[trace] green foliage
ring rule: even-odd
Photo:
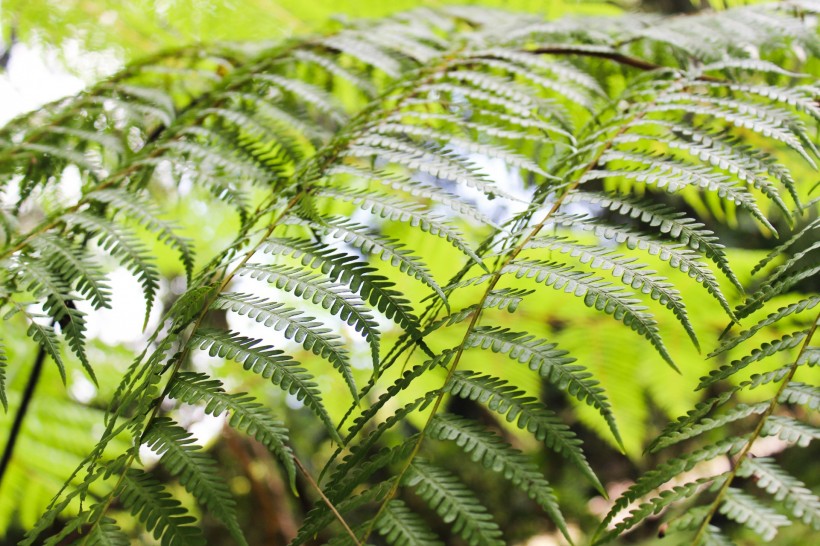
[[[532,318],[549,307],[573,314],[565,329],[589,337],[612,331],[653,355],[639,366],[690,371],[677,331],[699,348],[716,324],[755,323],[721,344],[698,386],[707,398],[665,429],[649,448],[674,452],[616,499],[594,538],[609,541],[680,503],[698,504],[668,526],[700,543],[721,543],[735,529],[714,517],[719,513],[769,540],[793,521],[817,527],[817,499],[799,477],[776,460],[749,458],[764,437],[805,448],[819,434],[811,415],[819,399],[810,372],[820,353],[814,345],[816,295],[796,295],[817,272],[816,205],[799,181],[819,156],[807,123],[817,123],[817,88],[795,72],[817,68],[801,54],[820,51],[808,6],[782,3],[677,19],[645,19],[641,16],[548,23],[534,17],[474,8],[422,9],[272,46],[182,48],[140,61],[85,92],[17,119],[0,132],[0,171],[4,176],[4,245],[0,251],[0,301],[6,320],[55,362],[65,382],[77,361],[95,381],[98,356],[88,349],[87,317],[114,302],[104,271],[113,263],[131,272],[142,288],[148,325],[152,308],[163,312],[137,357],[109,390],[99,443],[89,449],[26,539],[28,544],[77,534],[94,543],[118,544],[135,524],[165,545],[205,543],[194,501],[225,526],[235,543],[247,543],[230,483],[184,423],[184,412],[196,407],[259,442],[281,463],[292,488],[314,502],[292,544],[320,538],[334,544],[437,544],[498,545],[510,534],[477,475],[492,471],[508,482],[505,491],[544,511],[560,534],[572,541],[565,500],[527,448],[542,444],[570,463],[568,474],[606,492],[574,420],[589,411],[621,449],[644,440],[622,433],[613,399],[619,384],[565,345],[559,328]],[[798,226],[755,270],[766,278],[745,287],[725,241],[705,226],[710,214],[773,235],[781,224]],[[209,221],[180,226],[162,219],[167,194],[235,212],[229,240],[211,249],[194,239]],[[19,364],[0,351],[1,402],[15,401],[6,372]],[[75,198],[60,195],[59,179],[78,171],[82,189]],[[787,510],[785,516],[764,497],[744,490],[747,475]],[[603,355],[606,364],[625,368],[612,344]],[[464,451],[463,464],[447,460],[449,442]],[[300,421],[321,424],[315,439],[301,433]],[[179,256],[175,268],[160,267],[156,253]],[[729,470],[703,465],[726,457],[738,459]],[[750,338],[773,332],[776,338],[752,350]],[[723,287],[751,290],[741,303]],[[152,468],[151,449],[169,477]],[[306,408],[278,420],[287,405]],[[708,320],[690,310],[708,304]]]

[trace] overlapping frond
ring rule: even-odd
[[[563,395],[596,417],[623,447],[607,377],[554,339],[565,326],[544,321],[544,308],[567,305],[580,317],[608,315],[658,362],[680,363],[667,334],[677,327],[698,346],[700,308],[711,305],[731,322],[756,322],[710,353],[722,359],[700,382],[711,396],[664,430],[649,450],[676,447],[670,459],[638,478],[607,514],[595,540],[610,540],[680,503],[706,503],[671,523],[670,531],[690,532],[701,543],[723,543],[714,515],[720,513],[770,540],[792,518],[817,527],[817,497],[775,459],[750,459],[759,437],[802,446],[819,436],[803,410],[818,408],[817,387],[794,376],[820,359],[812,340],[818,321],[806,322],[820,301],[814,294],[775,304],[817,274],[816,220],[810,219],[754,269],[768,274],[739,306],[723,285],[745,288],[712,220],[754,225],[766,237],[814,210],[796,170],[813,168],[819,156],[809,124],[820,120],[815,84],[802,85],[800,55],[820,51],[813,26],[796,1],[668,20],[641,16],[550,23],[531,17],[474,8],[423,9],[262,48],[182,49],[136,64],[75,98],[59,101],[0,130],[3,245],[0,249],[0,308],[58,367],[65,381],[75,356],[94,379],[85,312],[113,306],[106,267],[113,262],[131,272],[142,288],[147,314],[158,308],[165,314],[116,389],[100,442],[55,499],[29,541],[44,535],[75,499],[95,498],[61,532],[84,531],[92,543],[122,544],[124,531],[113,512],[123,506],[163,545],[205,543],[197,522],[148,469],[139,469],[140,447],[154,449],[162,466],[242,543],[244,538],[226,479],[175,414],[185,410],[165,399],[199,407],[260,442],[282,463],[292,488],[314,502],[292,544],[319,538],[332,544],[366,544],[378,533],[388,545],[440,544],[454,537],[469,545],[503,545],[505,533],[468,471],[494,470],[541,507],[568,541],[573,536],[559,499],[537,465],[498,432],[528,433],[564,459],[597,490],[606,491],[567,412],[549,409]],[[274,401],[304,406],[323,430],[306,465],[294,456],[295,423],[278,421],[264,404]],[[225,207],[238,215],[228,243],[208,241],[201,224]],[[199,201],[206,220],[169,222],[167,195]],[[231,394],[234,378],[258,376],[284,390]],[[154,244],[178,254],[179,281],[165,283]],[[7,356],[0,348],[0,402],[7,405]],[[776,328],[777,338],[742,356],[751,339]],[[243,365],[229,381],[215,378],[226,359]],[[77,195],[61,195],[58,180],[80,176]],[[436,456],[452,447],[448,439],[469,456],[456,462]],[[775,501],[741,490],[748,475]],[[339,376],[319,377],[314,356],[326,360]],[[726,456],[739,458],[731,469],[701,468]],[[690,285],[711,297],[691,306]],[[516,372],[497,362],[504,356],[526,365]],[[194,247],[208,249],[205,264],[195,261]],[[102,455],[118,447],[116,465]],[[113,446],[118,437],[129,437],[128,447]],[[66,341],[73,358],[63,355],[60,336]],[[482,417],[452,409],[468,405]]]

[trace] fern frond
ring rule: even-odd
[[[575,359],[567,356],[567,352],[557,348],[557,345],[531,335],[511,331],[496,327],[483,326],[475,328],[468,336],[466,347],[479,347],[507,355],[512,359],[527,365],[561,390],[566,390],[568,394],[595,408],[605,420],[616,441],[620,444],[621,440],[611,407],[602,387],[583,366],[575,364]]]
[[[46,269],[45,264],[28,256],[23,256],[19,258],[17,274],[21,276],[25,289],[45,298],[42,304],[43,311],[52,319],[52,326],[35,326],[33,321],[28,333],[50,353],[58,351],[57,347],[53,342],[53,325],[58,324],[74,354],[78,357],[91,378],[96,382],[96,378],[87,357],[85,349],[86,340],[85,336],[86,326],[84,314],[76,308],[69,288],[61,278],[55,277],[52,271]],[[66,379],[61,359],[55,359],[64,383]]]
[[[569,226],[592,232],[596,235],[603,238],[626,244],[628,248],[646,251],[649,255],[656,256],[661,260],[699,282],[715,300],[719,302],[722,307],[730,317],[734,317],[734,313],[722,291],[719,284],[712,271],[706,265],[699,261],[699,255],[695,252],[681,244],[670,244],[645,233],[626,227],[610,224],[585,216],[559,214],[554,215],[554,221],[558,224]]]
[[[707,486],[722,480],[723,476],[709,476],[664,490],[657,495],[642,503],[631,511],[629,516],[621,521],[606,535],[598,539],[594,544],[599,544],[613,539],[642,522],[648,517],[658,515],[673,504],[696,495]]]
[[[767,542],[773,540],[777,533],[777,528],[790,525],[789,519],[762,504],[754,497],[738,489],[729,487],[724,494],[724,501],[719,510],[723,514],[729,518],[748,527],[759,535]]]
[[[734,101],[703,96],[692,97],[684,94],[679,96],[669,95],[650,107],[646,111],[650,113],[659,113],[669,111],[680,111],[694,115],[701,115],[708,118],[724,120],[738,128],[751,130],[765,137],[779,141],[792,149],[802,156],[807,163],[814,167],[814,161],[804,147],[802,141],[793,133],[793,126],[786,125],[785,119],[793,119],[779,111],[758,105],[754,106],[746,102]],[[699,103],[682,102],[694,99]]]
[[[735,309],[735,315],[738,319],[742,319],[761,309],[766,302],[778,296],[783,294],[803,280],[811,278],[820,272],[820,265],[808,265],[788,271],[788,275],[771,284],[767,283],[763,284],[758,291],[748,296],[746,302]]]
[[[816,530],[820,529],[820,499],[801,482],[783,470],[771,457],[747,457],[742,463],[737,475],[741,477],[749,477],[754,476],[756,485],[773,496],[774,500],[781,502],[794,516]]]
[[[676,431],[667,430],[657,439],[652,444],[651,451],[655,451],[701,435],[708,431],[717,429],[727,424],[755,415],[763,414],[769,407],[769,402],[762,402],[753,405],[739,404],[730,410],[712,419],[699,416],[695,423],[690,419],[684,429],[678,426]],[[716,406],[720,401],[713,402]]]
[[[470,456],[474,462],[479,462],[486,468],[501,474],[524,492],[543,509],[568,541],[572,543],[556,498],[552,488],[535,465],[521,453],[510,446],[498,436],[486,430],[481,426],[453,415],[440,413],[435,415],[428,429],[428,434],[431,438],[453,441]]]
[[[496,308],[500,310],[505,310],[511,313],[514,313],[524,298],[534,293],[534,290],[504,288],[503,289],[493,290],[488,293],[483,303],[482,307],[486,309],[491,308]]]
[[[724,248],[711,231],[704,229],[704,225],[661,203],[655,203],[645,199],[610,193],[576,192],[565,198],[565,203],[584,202],[603,207],[626,216],[640,220],[648,227],[659,229],[663,233],[694,250],[701,252],[715,263],[737,289],[742,291],[743,287],[732,270],[725,255]]]
[[[599,526],[596,536],[600,535],[620,512],[626,508],[633,502],[648,494],[679,475],[692,469],[698,464],[725,455],[731,456],[741,451],[747,443],[746,437],[734,437],[721,440],[703,447],[693,452],[668,460],[656,468],[645,473],[617,499]]]
[[[409,223],[413,227],[417,227],[423,231],[444,239],[478,264],[483,266],[483,262],[464,240],[462,235],[454,228],[444,223],[442,218],[429,214],[419,205],[407,203],[395,198],[372,192],[358,192],[333,188],[324,187],[317,190],[317,195],[340,199],[356,204],[366,211],[385,219]]]
[[[293,490],[295,487],[296,471],[292,451],[288,445],[289,441],[288,432],[283,423],[274,419],[268,410],[261,404],[254,402],[250,396],[239,394],[229,394],[224,391],[220,382],[201,373],[181,372],[174,380],[168,393],[169,397],[188,404],[204,403],[204,412],[216,417],[225,412],[229,412],[228,424],[236,430],[243,431],[266,447],[284,466]]]
[[[673,313],[684,328],[695,346],[699,349],[699,343],[679,292],[664,278],[656,275],[655,271],[645,269],[645,264],[635,263],[636,259],[611,252],[594,245],[585,245],[565,237],[557,236],[544,236],[530,240],[527,246],[531,248],[552,249],[578,258],[579,262],[592,268],[610,272],[624,284],[630,287],[650,296],[653,300],[657,300]]]
[[[642,183],[650,184],[673,193],[687,187],[694,187],[716,192],[719,197],[727,199],[747,210],[751,215],[772,232],[776,232],[775,228],[761,211],[751,193],[744,187],[736,186],[728,176],[715,174],[708,167],[694,166],[679,160],[669,159],[660,154],[652,155],[610,149],[601,158],[602,163],[623,161],[647,168],[642,169],[632,166],[623,168],[597,169],[588,172],[580,178],[582,183],[607,178],[623,178]]]
[[[199,446],[195,445],[193,436],[169,418],[163,417],[154,420],[143,436],[143,442],[160,456],[160,462],[172,475],[177,476],[181,484],[205,507],[227,527],[235,541],[241,545],[248,545],[237,520],[236,503],[226,484],[219,476],[216,463],[212,458],[205,454]]]
[[[703,389],[717,382],[725,379],[735,374],[749,365],[764,359],[776,353],[789,350],[799,345],[805,338],[808,333],[808,330],[785,334],[784,336],[769,343],[764,343],[758,348],[748,355],[727,365],[721,366],[719,369],[711,371],[708,376],[701,378],[700,382],[697,389]]]
[[[378,362],[379,346],[379,330],[374,318],[363,302],[343,285],[334,283],[300,269],[282,266],[250,263],[246,265],[239,271],[239,275],[247,275],[254,279],[263,281],[304,299],[320,305],[331,314],[336,315],[359,332],[370,344],[374,357],[374,362]],[[345,379],[353,394],[357,391],[354,380],[348,369],[341,369]]]
[[[56,236],[49,234],[41,234],[33,239],[30,244],[33,249],[37,250],[41,257],[46,258],[50,267],[60,275],[65,283],[87,299],[95,309],[111,307],[110,299],[111,290],[106,282],[102,268],[81,250],[67,245]]]
[[[766,317],[750,328],[725,341],[716,349],[707,356],[710,358],[727,351],[746,341],[760,331],[765,328],[776,323],[786,317],[814,308],[820,301],[820,296],[815,296],[803,299],[798,302],[782,307],[775,312],[771,313]]]
[[[813,440],[820,438],[820,428],[809,423],[804,423],[794,418],[781,415],[771,415],[765,422],[761,434],[764,436],[776,436],[786,442],[806,448]]]
[[[195,519],[189,515],[182,505],[167,492],[158,481],[145,472],[131,469],[127,471],[123,476],[119,492],[119,497],[124,507],[142,522],[146,529],[164,546],[197,546],[206,544],[205,538],[198,527],[194,525]]]
[[[496,227],[492,220],[481,212],[472,204],[462,197],[448,192],[437,186],[420,183],[414,180],[398,176],[382,171],[367,169],[362,169],[345,164],[341,164],[328,169],[325,174],[330,176],[347,175],[363,180],[375,181],[394,189],[404,191],[412,195],[421,197],[446,206],[463,218],[469,217],[475,220],[478,225],[487,225]]]
[[[233,311],[240,315],[245,316],[283,333],[286,338],[301,344],[306,349],[327,360],[346,377],[351,375],[349,355],[339,337],[312,317],[304,316],[302,312],[284,305],[248,294],[227,292],[219,295],[212,304],[212,309],[221,309]]]
[[[119,259],[122,265],[136,276],[142,287],[146,305],[145,323],[147,322],[159,288],[159,274],[146,248],[132,233],[128,232],[119,226],[103,218],[85,213],[71,213],[63,216],[68,224],[76,226],[82,230],[104,250],[114,257]]]
[[[820,228],[820,217],[809,222],[802,228],[798,230],[786,240],[778,245],[768,253],[766,257],[761,260],[752,268],[751,273],[753,276],[755,274],[776,258],[785,254],[793,244],[807,236],[806,234],[816,229]]]
[[[388,239],[369,232],[365,226],[338,218],[324,218],[315,227],[326,230],[328,234],[334,237],[343,239],[345,243],[352,245],[385,261],[389,261],[392,266],[420,281],[432,289],[442,300],[447,306],[447,298],[439,285],[433,278],[427,267],[421,259],[405,249],[394,239]]]
[[[152,233],[156,234],[158,241],[166,244],[178,252],[189,280],[192,276],[195,256],[189,239],[180,236],[176,233],[177,227],[160,219],[160,213],[151,202],[132,192],[111,188],[93,192],[93,201],[108,205],[112,210],[120,212],[132,219]]]
[[[393,546],[444,546],[436,535],[429,530],[426,522],[408,508],[406,504],[400,500],[394,498],[386,506],[379,519],[376,523],[376,530],[383,536],[387,543]]]
[[[344,157],[367,159],[377,158],[406,168],[410,170],[425,173],[441,179],[452,181],[480,191],[490,199],[499,196],[514,200],[516,199],[495,185],[491,179],[456,153],[448,151],[441,145],[434,147],[431,143],[426,146],[417,145],[408,140],[402,140],[385,135],[374,134],[359,138],[343,153]]]
[[[800,382],[789,382],[784,388],[778,401],[780,404],[797,404],[804,405],[813,410],[820,407],[820,388]]]
[[[131,542],[128,536],[116,523],[113,518],[105,517],[96,525],[88,535],[87,544],[91,546],[130,546]]]
[[[461,483],[457,477],[417,457],[409,468],[405,476],[403,485],[412,488],[444,521],[449,523],[453,532],[458,534],[469,546],[503,546],[501,531],[488,512],[475,498],[474,493]]]
[[[288,546],[299,546],[314,538],[316,534],[334,521],[336,517],[327,507],[325,503],[320,503],[308,512],[295,538],[290,542]],[[369,488],[358,494],[349,497],[339,502],[336,506],[337,511],[343,515],[348,512],[375,502],[379,502],[384,499],[392,485],[393,479],[389,479],[373,487]]]
[[[234,333],[210,329],[200,328],[191,337],[189,344],[192,348],[207,350],[210,355],[233,360],[243,365],[246,370],[252,370],[294,396],[317,415],[335,440],[342,442],[323,404],[321,394],[311,375],[283,352],[261,344],[260,340],[244,337]]]
[[[8,362],[8,358],[6,352],[5,347],[1,341],[0,343],[0,402],[7,413],[8,409],[7,386],[7,380],[6,371]]]
[[[560,420],[556,414],[548,409],[536,399],[528,396],[505,381],[496,378],[467,371],[456,371],[446,388],[450,394],[483,403],[491,410],[504,417],[509,422],[514,422],[518,428],[530,432],[537,439],[572,463],[599,491],[604,492],[603,486],[590,466],[581,447],[582,442],[572,430]]]
[[[413,332],[419,328],[419,320],[415,315],[409,302],[397,291],[392,288],[396,285],[383,276],[374,274],[375,269],[359,261],[354,257],[344,253],[333,252],[322,245],[296,239],[270,238],[259,248],[264,252],[288,255],[301,259],[301,264],[320,270],[332,280],[347,285],[353,293],[357,293],[374,308],[378,310],[388,318],[393,320],[406,331]],[[374,352],[374,366],[378,365]]]
[[[577,297],[582,297],[585,305],[612,316],[616,320],[621,321],[634,331],[648,340],[667,363],[674,368],[676,367],[662,340],[655,320],[631,293],[618,288],[600,278],[588,273],[575,270],[571,267],[559,263],[528,260],[514,260],[502,269],[502,273],[512,273],[518,278],[534,278],[536,282],[545,284],[557,290],[562,290]]]

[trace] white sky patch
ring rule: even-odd
[[[84,88],[86,83],[78,77],[69,74],[61,68],[56,53],[48,53],[40,48],[33,48],[25,44],[16,44],[13,49],[7,71],[0,76],[0,124],[4,124],[19,114],[35,109],[47,103],[78,92]]]

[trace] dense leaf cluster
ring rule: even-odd
[[[698,544],[726,544],[717,514],[747,526],[767,541],[792,521],[820,528],[820,501],[804,484],[769,457],[752,458],[756,442],[770,436],[803,447],[816,437],[817,388],[795,377],[816,364],[817,295],[805,295],[775,311],[773,301],[818,273],[817,205],[792,171],[814,167],[819,154],[809,125],[820,121],[820,88],[799,70],[802,57],[817,55],[814,4],[796,1],[678,18],[637,17],[551,21],[481,9],[420,10],[259,50],[251,47],[185,48],[145,59],[81,94],[15,120],[0,132],[4,207],[0,212],[0,303],[6,321],[25,321],[29,337],[66,377],[67,352],[96,380],[85,332],[87,314],[112,305],[106,271],[113,262],[134,274],[146,298],[146,324],[164,282],[153,255],[161,245],[178,254],[187,287],[168,309],[118,386],[102,422],[102,435],[23,543],[127,544],[128,538],[115,517],[124,509],[163,545],[202,544],[205,538],[190,511],[142,460],[146,446],[160,458],[158,464],[244,545],[234,499],[217,466],[169,408],[195,404],[260,442],[282,463],[292,485],[301,471],[321,494],[292,544],[331,536],[330,544],[441,544],[429,518],[437,517],[467,545],[505,545],[504,534],[473,485],[435,459],[437,443],[454,443],[477,466],[498,474],[536,503],[568,541],[572,541],[560,500],[534,460],[503,432],[505,421],[559,455],[596,490],[605,491],[575,432],[543,401],[499,372],[493,352],[527,368],[547,386],[598,412],[617,443],[623,442],[610,401],[598,378],[544,331],[515,331],[508,316],[559,301],[611,317],[635,343],[648,343],[664,362],[677,364],[657,317],[670,315],[696,346],[708,345],[689,316],[683,286],[696,287],[744,331],[728,335],[712,354],[720,364],[697,386],[709,395],[655,439],[652,452],[686,441],[690,445],[638,479],[613,505],[594,538],[602,544],[683,500],[696,503],[668,526]],[[765,277],[735,306],[726,286],[744,289],[723,244],[691,212],[704,204],[773,232],[777,214],[795,230],[755,271]],[[280,389],[315,415],[336,452],[294,454],[291,431],[270,409],[194,362],[200,353],[231,361]],[[198,261],[191,241],[160,210],[168,193],[206,191],[238,216],[233,242]],[[492,425],[447,411],[451,396],[474,401],[497,418]],[[345,389],[326,390],[315,378],[318,358],[338,372]],[[349,399],[349,411],[340,422],[326,409],[329,396]],[[81,191],[66,196],[59,183],[69,172],[79,174]],[[0,347],[0,399],[5,407],[7,358]],[[702,463],[732,456],[732,468],[709,473]],[[753,348],[752,338],[780,327],[782,336]],[[422,302],[408,297],[408,282],[430,292]],[[505,166],[504,178],[482,167],[492,161]],[[749,423],[745,435],[730,424]]]

